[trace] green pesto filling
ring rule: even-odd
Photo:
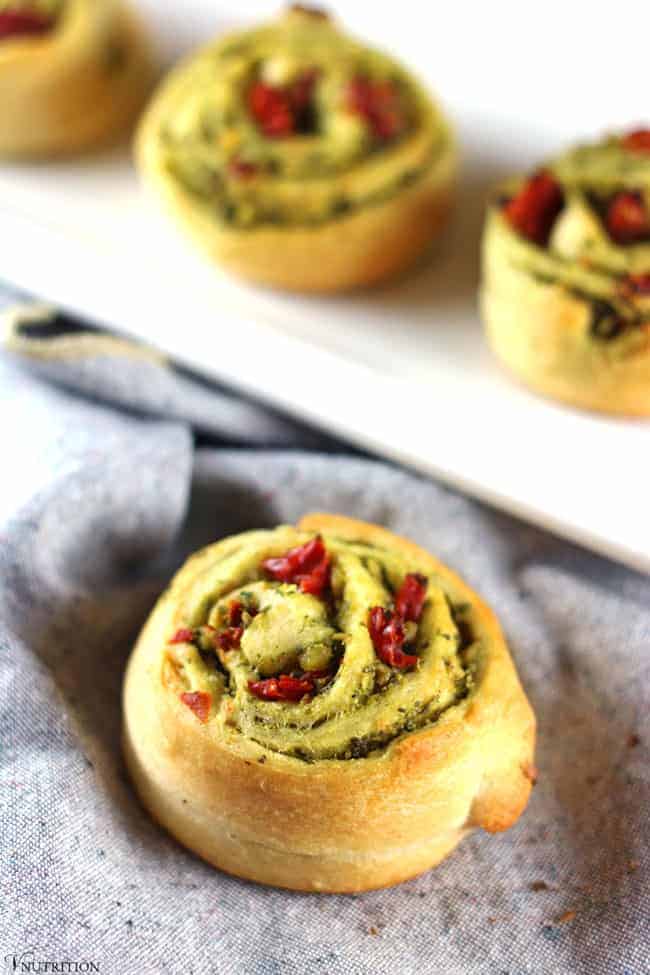
[[[622,355],[630,353],[645,343],[641,328],[650,321],[650,296],[636,295],[624,288],[627,273],[611,273],[601,266],[595,267],[585,261],[563,256],[552,249],[552,243],[546,250],[526,240],[514,231],[496,206],[488,216],[488,230],[486,235],[485,260],[503,260],[541,286],[560,288],[567,294],[585,303],[588,310],[585,320],[585,328],[594,339],[615,343]]]
[[[565,188],[596,192],[607,195],[622,189],[633,189],[650,190],[650,155],[629,150],[624,147],[620,138],[611,137],[596,143],[578,146],[561,155],[550,163],[550,167]]]
[[[189,690],[208,690],[217,700],[216,718],[228,733],[241,733],[265,749],[307,761],[360,758],[385,747],[402,735],[430,725],[471,692],[481,667],[483,646],[471,605],[455,603],[439,576],[386,549],[324,536],[324,541],[332,560],[331,592],[323,599],[301,592],[295,585],[273,581],[260,568],[261,562],[311,538],[287,527],[254,534],[250,543],[235,548],[205,570],[194,586],[193,610],[186,623],[224,632],[233,600],[243,605],[240,647],[230,652],[215,651],[213,639],[176,648]],[[366,625],[371,606],[391,607],[395,591],[409,571],[427,574],[427,597],[420,621],[410,625],[408,652],[418,655],[418,666],[405,671],[390,667],[378,659]],[[314,693],[298,701],[267,701],[253,695],[248,682],[288,673],[297,676],[311,670],[327,674],[316,679]]]
[[[339,220],[367,207],[379,205],[393,198],[398,192],[426,175],[434,159],[434,155],[418,169],[411,169],[400,175],[377,190],[349,198],[344,192],[328,195],[327,200],[320,201],[317,206],[292,211],[270,198],[248,195],[243,200],[213,168],[201,167],[190,161],[185,168],[178,158],[168,163],[168,173],[184,185],[185,189],[209,205],[214,216],[225,224],[243,229],[251,229],[262,226],[273,226],[316,227],[333,220]]]
[[[438,111],[407,72],[387,56],[368,49],[341,34],[329,20],[289,15],[276,23],[230,37],[205,49],[178,71],[162,94],[167,103],[158,132],[159,152],[167,175],[200,202],[218,222],[242,229],[268,225],[316,226],[385,201],[426,175],[450,143],[450,136]],[[306,71],[315,72],[309,130],[281,138],[267,137],[249,110],[248,93],[256,81],[277,86],[290,85]],[[361,77],[376,82],[390,82],[395,91],[404,123],[398,135],[386,142],[376,140],[366,119],[351,110],[346,96],[351,80]]]

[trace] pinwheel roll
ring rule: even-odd
[[[517,179],[502,187],[489,208],[483,248],[482,310],[489,340],[498,357],[530,386],[550,396],[586,408],[618,414],[650,415],[650,130],[639,130],[573,149],[525,179]]]
[[[232,536],[197,553],[184,565],[153,611],[131,656],[124,687],[125,751],[130,772],[144,805],[182,843],[219,868],[248,879],[289,888],[320,891],[356,891],[394,884],[438,864],[473,826],[500,832],[513,824],[526,806],[533,778],[534,719],[493,613],[458,577],[419,547],[378,527],[338,516],[310,515],[297,526]]]
[[[14,157],[64,154],[88,148],[113,137],[131,121],[144,98],[152,73],[150,57],[134,18],[115,0],[0,0],[0,154]]]
[[[174,70],[155,96],[140,128],[137,153],[144,179],[212,257],[240,275],[274,286],[305,291],[334,291],[371,283],[394,273],[411,263],[437,234],[449,210],[455,167],[455,149],[449,126],[428,95],[402,66],[342,34],[324,13],[295,6],[274,23],[223,38],[204,49]]]

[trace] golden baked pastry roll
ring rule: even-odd
[[[438,108],[410,73],[388,56],[369,49],[344,34],[324,13],[297,5],[275,22],[217,40],[180,65],[162,84],[142,122],[137,141],[137,155],[144,180],[212,258],[238,274],[272,286],[303,291],[334,291],[372,283],[404,268],[414,260],[438,233],[449,210],[457,156],[450,128]]]
[[[650,130],[637,130],[570,150],[530,176],[513,180],[501,187],[489,206],[483,246],[483,274],[481,302],[488,339],[497,356],[533,389],[578,406],[617,414],[650,415]]]
[[[112,0],[0,0],[0,155],[15,157],[59,155],[86,149],[113,137],[132,121],[145,96],[152,74],[151,58],[135,19],[121,4]]]
[[[130,659],[124,685],[124,748],[130,773],[144,805],[179,841],[224,871],[267,884],[313,891],[358,891],[398,883],[439,863],[474,826],[493,832],[508,829],[525,809],[533,779],[534,715],[521,687],[495,616],[467,585],[423,549],[379,527],[334,515],[309,515],[298,526],[243,533],[207,547],[189,559],[151,613]]]

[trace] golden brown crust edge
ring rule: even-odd
[[[81,24],[73,31],[56,32],[52,37],[38,42],[38,50],[32,50],[28,43],[0,56],[0,93],[3,109],[0,118],[0,156],[16,159],[65,156],[105,145],[126,131],[140,109],[154,76],[152,52],[137,17],[128,9],[118,6],[110,37],[97,37]],[[102,44],[110,42],[121,45],[123,61],[121,69],[114,74],[108,73],[104,63],[105,51]],[[23,123],[29,117],[29,126]]]
[[[534,715],[520,685],[494,615],[453,573],[427,554],[432,567],[478,607],[485,632],[493,640],[479,692],[444,714],[435,725],[402,737],[378,755],[350,761],[330,760],[309,764],[267,751],[240,736],[226,744],[164,688],[160,680],[161,658],[154,616],[149,620],[129,662],[124,689],[124,747],[128,768],[144,805],[165,828],[204,859],[227,872],[262,883],[306,891],[353,892],[391,885],[415,876],[441,861],[473,826],[496,832],[510,827],[524,809],[530,793],[535,731]],[[310,515],[298,525],[303,530],[333,532],[342,537],[373,539],[424,556],[421,549],[383,529],[336,515]]]
[[[480,298],[481,310],[489,345],[502,363],[532,389],[546,396],[583,409],[617,415],[636,417],[650,416],[650,329],[640,331],[634,350],[622,355],[618,353],[616,345],[592,338],[589,334],[590,303],[557,284],[537,281],[529,273],[510,264],[502,247],[498,246],[498,229],[494,220],[488,220],[483,247],[483,281]]]
[[[171,181],[161,165],[156,149],[156,135],[164,105],[162,98],[155,96],[138,129],[135,146],[136,159],[144,184],[164,203],[167,210],[213,261],[239,276],[273,288],[309,293],[330,293],[358,289],[395,276],[413,264],[441,233],[447,222],[454,200],[457,161],[455,148],[451,144],[427,174],[388,200],[318,227],[264,228],[253,230],[235,230],[220,226],[190,194]]]

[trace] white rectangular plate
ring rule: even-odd
[[[625,46],[615,45],[602,71],[602,52],[611,48],[606,21],[597,17],[585,33],[579,5],[546,3],[535,26],[535,48],[518,47],[512,19],[518,7],[460,2],[440,8],[441,22],[417,0],[390,5],[365,2],[332,3],[351,30],[397,53],[429,81],[457,122],[465,157],[460,203],[453,228],[435,258],[399,282],[359,296],[324,299],[282,295],[244,286],[210,267],[140,192],[126,149],[71,162],[0,167],[0,209],[3,239],[2,277],[65,308],[150,342],[178,359],[391,458],[438,477],[494,505],[644,571],[650,571],[649,467],[650,423],[594,417],[547,402],[525,391],[499,370],[484,345],[475,305],[482,206],[486,187],[507,170],[530,164],[571,140],[644,119],[646,87],[633,85],[635,65],[645,63],[643,31],[626,31]],[[212,0],[189,0],[186,4],[143,0],[140,5],[157,33],[163,56],[168,60],[219,30],[242,21],[242,13],[232,1],[216,12]],[[275,3],[248,2],[246,20],[274,14]],[[626,24],[634,13],[623,2],[619,20]]]

